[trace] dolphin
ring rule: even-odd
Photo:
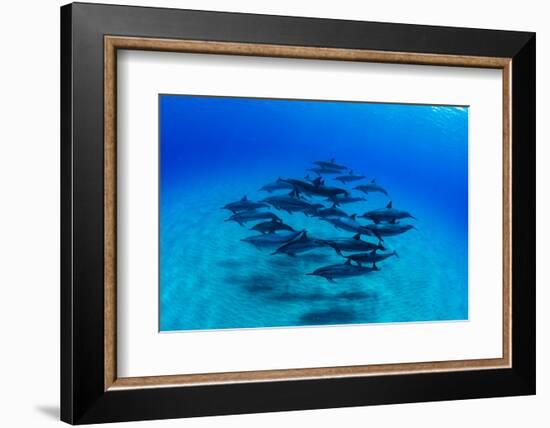
[[[321,276],[326,279],[330,282],[334,282],[334,278],[343,278],[359,276],[375,271],[379,270],[375,263],[370,267],[356,265],[352,265],[350,260],[348,259],[344,264],[338,264],[330,265],[319,268],[312,272],[305,275]]]
[[[388,195],[387,191],[376,183],[375,179],[373,179],[370,183],[362,185],[356,186],[355,189],[359,190],[365,193],[365,194],[377,192],[382,193],[385,195]]]
[[[255,202],[248,200],[246,194],[241,200],[234,202],[226,204],[222,209],[230,210],[233,214],[244,211],[257,210],[255,209],[267,207],[269,206],[266,203],[260,202]]]
[[[319,211],[320,210],[325,209],[325,206],[323,204],[317,203],[312,203],[310,204],[311,208],[304,212],[306,215],[311,216],[316,216]]]
[[[373,221],[374,223],[387,222],[391,222],[395,223],[396,220],[407,218],[416,218],[409,213],[410,212],[395,209],[392,205],[392,201],[390,201],[385,208],[369,211],[365,213],[360,217],[366,218]]]
[[[312,215],[316,213],[319,208],[323,208],[324,206],[320,204],[313,204],[309,202],[303,200],[289,195],[283,195],[279,196],[271,196],[263,199],[262,202],[266,203],[272,206],[277,209],[286,211],[290,214],[297,211],[305,213],[307,215]],[[290,194],[295,195],[294,191]]]
[[[320,217],[338,216],[343,217],[347,217],[348,215],[346,212],[338,208],[336,203],[332,203],[334,204],[329,208],[319,209],[316,214]]]
[[[345,196],[338,196],[336,197],[331,197],[326,199],[327,202],[332,202],[338,206],[339,205],[354,203],[364,201],[366,201],[366,198],[361,197]]]
[[[284,190],[292,190],[293,188],[291,184],[280,182],[274,181],[276,182],[269,183],[261,187],[261,188],[258,190],[267,192],[272,193],[275,191]]]
[[[286,254],[292,257],[296,257],[297,254],[307,252],[325,246],[321,240],[314,238],[310,238],[305,230],[301,232],[300,236],[291,241],[288,242],[276,249],[271,255],[282,254]]]
[[[337,254],[342,255],[342,251],[352,252],[371,251],[381,250],[385,250],[385,248],[381,242],[377,244],[366,241],[361,240],[361,234],[357,233],[351,238],[346,238],[326,239],[322,241],[326,244],[331,247],[335,250]]]
[[[224,221],[232,221],[236,222],[242,226],[244,226],[244,223],[251,221],[260,220],[271,220],[275,221],[282,222],[282,221],[278,216],[273,213],[265,211],[245,211],[234,214]]]
[[[365,178],[365,176],[361,175],[355,175],[352,170],[350,170],[348,175],[344,175],[336,177],[335,180],[337,180],[343,183],[344,184],[349,182],[361,180]]]
[[[285,179],[279,178],[278,182],[279,181],[288,183],[292,185],[297,194],[303,193],[307,195],[312,195],[330,197],[335,197],[338,195],[343,195],[348,196],[349,192],[345,189],[335,187],[325,186],[323,182],[319,176],[312,182],[308,182],[303,180],[293,179]]]
[[[320,166],[320,167],[329,169],[346,170],[348,169],[348,167],[336,163],[334,158],[333,158],[329,161],[314,161],[313,163]]]
[[[395,250],[391,252],[380,253],[375,249],[370,252],[354,254],[347,256],[343,256],[346,258],[355,262],[360,266],[364,263],[375,263],[379,261],[382,261],[392,256],[400,257]]]
[[[307,170],[313,172],[319,176],[324,175],[322,174],[326,175],[341,174],[343,170],[321,167],[314,167]]]
[[[380,238],[378,235],[371,230],[359,224],[356,220],[356,213],[348,217],[335,216],[321,217],[321,219],[330,223],[337,228],[343,230],[355,233],[356,234],[374,235]]]
[[[293,240],[300,236],[302,232],[300,231],[295,231],[293,232],[286,232],[266,234],[256,235],[241,239],[241,241],[249,243],[259,249],[275,249],[280,247],[280,246]]]
[[[383,236],[393,236],[401,234],[411,229],[415,228],[415,226],[408,224],[386,223],[379,224],[369,224],[363,227],[373,232],[372,233],[380,239]]]
[[[272,219],[272,220],[256,224],[248,230],[252,230],[260,232],[263,234],[273,233],[277,231],[287,230],[288,231],[295,231],[292,227],[281,222]]]

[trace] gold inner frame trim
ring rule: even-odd
[[[511,271],[511,187],[512,183],[511,152],[511,58],[432,54],[295,46],[147,38],[105,36],[104,41],[104,390],[151,387],[186,386],[211,384],[293,380],[319,378],[331,378],[467,370],[491,369],[511,367]],[[502,358],[412,363],[368,365],[217,373],[118,378],[117,374],[116,267],[117,208],[116,127],[117,49],[270,57],[427,65],[502,69],[503,87],[503,236],[503,320],[502,327],[503,341]]]

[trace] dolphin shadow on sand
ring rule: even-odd
[[[276,289],[273,286],[264,284],[248,284],[243,286],[243,288],[247,290],[249,292],[254,294],[261,293],[268,293],[273,291]]]
[[[286,292],[274,293],[265,294],[265,299],[288,303],[297,302],[326,302],[345,301],[349,302],[354,301],[377,300],[376,294],[366,292],[359,291],[355,292],[343,292],[335,294],[331,294],[319,292],[301,293]]]
[[[307,312],[300,316],[298,323],[298,325],[320,325],[350,323],[355,323],[358,319],[357,313],[348,307],[346,308],[332,308],[323,310],[319,310]]]

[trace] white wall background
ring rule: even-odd
[[[56,0],[28,0],[23,2],[4,2],[0,7],[1,58],[0,71],[0,293],[0,421],[6,427],[38,427],[58,425],[59,387],[59,41],[59,7],[63,2]],[[119,1],[127,4],[289,15],[533,31],[537,32],[537,90],[538,154],[537,159],[538,309],[538,396],[532,397],[508,398],[327,410],[146,422],[142,426],[216,427],[345,426],[353,427],[378,426],[390,427],[404,425],[410,428],[485,426],[516,427],[520,425],[534,427],[549,426],[547,407],[550,403],[550,317],[545,310],[549,299],[550,269],[547,261],[550,256],[546,243],[550,237],[550,229],[546,220],[550,217],[550,204],[545,183],[550,183],[550,155],[548,119],[550,112],[545,97],[550,96],[548,53],[550,49],[550,30],[545,2],[532,0],[514,1],[503,0],[495,1],[464,0],[459,3],[448,3],[437,0],[396,0],[388,2],[281,0],[254,1],[250,0],[165,0]],[[135,423],[124,426],[139,426]]]

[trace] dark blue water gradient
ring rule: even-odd
[[[464,107],[213,97],[160,95],[160,331],[389,322],[463,320],[468,319],[468,109]],[[240,240],[255,233],[234,223],[223,222],[231,214],[220,207],[245,195],[254,201],[269,195],[257,189],[280,176],[302,178],[313,161],[334,158],[370,179],[374,178],[389,191],[389,198],[380,194],[369,196],[368,202],[344,206],[351,213],[383,207],[391,198],[395,207],[411,211],[418,219],[409,221],[418,228],[399,236],[386,238],[388,246],[397,250],[400,256],[380,263],[380,271],[361,277],[339,280],[334,285],[321,278],[304,275],[318,267],[343,261],[334,251],[321,250],[293,258],[260,251]],[[297,213],[290,215],[276,211],[287,223],[321,237],[350,236],[328,224]],[[342,185],[329,179],[332,185]]]

